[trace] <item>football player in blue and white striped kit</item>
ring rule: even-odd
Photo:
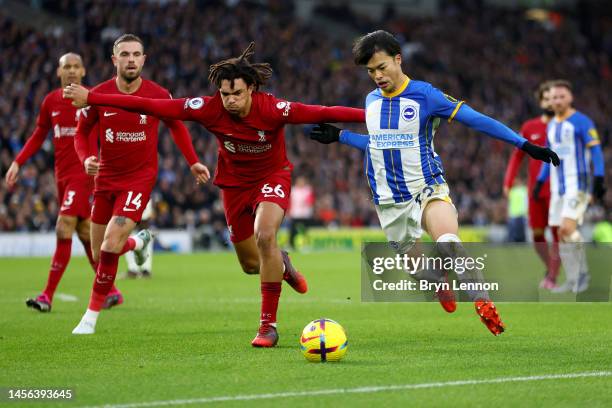
[[[560,247],[560,257],[565,270],[566,280],[564,284],[550,291],[555,292],[582,292],[588,288],[589,278],[587,262],[583,244],[583,238],[578,229],[582,222],[592,195],[597,199],[603,199],[605,191],[604,175],[605,171],[603,154],[597,131],[593,122],[590,118],[572,107],[573,100],[571,83],[564,80],[552,81],[551,90],[552,109],[555,113],[555,118],[548,123],[547,132],[547,144],[560,155],[561,165],[551,170],[548,164],[543,165],[532,195],[537,198],[542,185],[550,175],[551,185],[551,197],[549,211],[549,226],[559,227]],[[591,163],[594,171],[591,176]]]
[[[474,110],[465,103],[445,94],[428,83],[410,79],[401,69],[402,60],[400,44],[390,33],[380,30],[357,39],[353,49],[355,64],[366,66],[368,74],[378,87],[366,97],[366,122],[369,135],[361,135],[326,124],[320,125],[312,131],[311,138],[323,143],[338,141],[365,150],[365,171],[380,222],[388,240],[400,254],[408,253],[425,229],[440,248],[448,248],[439,252],[444,253],[451,249],[454,257],[465,253],[459,238],[457,212],[450,198],[441,160],[434,150],[433,138],[442,121],[457,121],[489,136],[512,144],[537,159],[558,165],[558,158],[552,150],[533,145],[503,124]],[[477,314],[495,336],[503,332],[504,326],[486,291],[465,291],[476,304]],[[446,311],[455,311],[455,299],[451,291],[449,299],[439,301]]]

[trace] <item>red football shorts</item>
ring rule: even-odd
[[[547,227],[548,223],[549,204],[550,200],[549,197],[545,197],[537,200],[530,198],[528,204],[528,208],[529,226],[533,229],[544,229]]]
[[[71,179],[57,181],[58,204],[60,205],[59,215],[79,217],[81,219],[88,219],[91,214],[91,210],[92,196],[94,188],[94,184],[93,177],[84,176]]]
[[[137,223],[141,221],[142,215],[148,203],[152,190],[152,186],[129,187],[129,190],[109,191],[95,191],[91,219],[95,224],[108,224],[112,216],[123,216],[132,220]]]
[[[260,202],[273,202],[280,206],[283,210],[287,210],[289,204],[291,188],[291,170],[281,170],[250,186],[242,187],[230,187],[222,189],[222,196],[225,214],[230,236],[231,242],[240,242],[250,237],[254,234],[254,230],[255,212]]]

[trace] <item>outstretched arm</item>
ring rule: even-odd
[[[486,134],[489,136],[513,145],[520,148],[533,158],[548,163],[552,162],[553,165],[558,166],[560,162],[557,154],[548,148],[543,148],[532,144],[505,125],[498,121],[474,110],[466,104],[462,104],[458,109],[454,118],[461,123],[473,129]]]
[[[294,102],[280,102],[277,107],[281,106],[280,104],[285,104],[282,110],[282,115],[285,119],[285,123],[298,124],[319,123],[330,122],[334,123],[343,122],[356,122],[361,123],[365,122],[365,110],[341,106],[330,106],[310,105]]]
[[[324,144],[328,144],[338,142],[355,147],[363,151],[367,149],[369,142],[369,136],[351,132],[351,131],[341,129],[330,124],[322,123],[324,124],[317,125],[313,128],[310,134],[310,138]]]
[[[348,130],[341,130],[339,138],[339,142],[350,146],[355,147],[363,151],[364,151],[368,148],[369,140],[369,135],[365,135],[352,132]]]
[[[65,88],[63,94],[65,98],[72,99],[74,106],[81,107],[88,105],[97,105],[115,107],[130,111],[168,119],[183,120],[197,120],[194,115],[195,109],[186,109],[186,106],[195,106],[194,101],[202,106],[204,103],[202,98],[184,99],[156,99],[146,98],[129,95],[107,94],[103,94],[95,92],[91,92],[82,86],[73,84]]]
[[[454,119],[467,126],[473,129],[486,134],[486,135],[513,145],[521,149],[526,142],[528,141],[513,131],[508,127],[500,122],[473,109],[464,103],[457,112]]]
[[[463,102],[443,93],[434,87],[430,87],[426,90],[427,94],[427,104],[431,114],[434,116],[448,119],[449,123],[455,119],[469,127],[486,134],[491,137],[504,141],[520,148],[532,157],[532,158],[546,162],[552,162],[555,166],[559,165],[559,158],[552,150],[534,145],[530,143],[525,139],[500,122],[476,111]]]

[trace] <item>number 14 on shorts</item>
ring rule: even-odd
[[[141,202],[142,194],[143,193],[138,193],[138,194],[134,196],[134,192],[133,191],[129,191],[127,197],[123,210],[124,211],[135,211],[139,210],[142,205],[142,200]]]

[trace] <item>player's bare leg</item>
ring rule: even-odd
[[[465,256],[466,252],[458,236],[458,226],[457,213],[455,207],[451,204],[443,200],[436,200],[428,202],[425,206],[422,217],[422,225],[436,243],[437,249],[442,255],[456,257]],[[506,329],[498,314],[495,306],[489,297],[487,291],[471,290],[466,290],[466,293],[475,304],[477,314],[480,316],[481,320],[494,335],[499,335]],[[456,274],[459,280],[472,282],[483,280],[481,274],[476,271],[467,271],[461,274]]]
[[[243,270],[247,274],[259,274],[260,262],[259,253],[254,234],[253,236],[234,244],[235,250],[240,264]],[[281,250],[281,254],[283,262],[283,279],[295,290],[299,293],[305,293],[307,290],[307,282],[300,272],[295,269],[291,262],[287,252]]]
[[[94,268],[94,273],[97,273],[100,256],[100,252],[102,244],[106,232],[107,226],[106,224],[98,224],[90,221],[89,223],[91,254],[90,262]],[[103,308],[110,308],[123,303],[123,296],[114,284],[113,284],[105,302]],[[86,245],[84,241],[82,245]]]
[[[100,252],[107,226],[106,224],[98,224],[91,221],[90,228],[90,238],[92,249],[92,255],[93,259],[96,264],[99,262],[100,256]]]
[[[588,272],[581,270],[585,268],[586,258],[582,236],[578,230],[578,225],[576,220],[568,218],[563,218],[559,230],[559,236],[560,242],[559,246],[561,259],[566,275],[566,280],[563,284],[556,288],[552,289],[553,292],[563,292],[572,291],[576,293],[586,290],[588,286]]]
[[[549,250],[549,260],[550,260],[547,279],[553,282],[555,287],[561,265],[561,261],[559,251],[559,226],[551,226],[552,241]]]
[[[78,221],[77,217],[64,215],[59,214],[56,224],[56,236],[57,242],[55,251],[53,256],[46,286],[42,293],[35,298],[26,299],[26,306],[42,312],[50,312],[53,298],[56,289],[70,260],[72,243],[72,236],[75,231]]]
[[[146,243],[139,236],[129,237],[136,224],[133,220],[122,216],[113,216],[110,221],[106,226],[101,244],[99,250],[99,256],[98,267],[88,308],[77,327],[73,330],[73,334],[93,334],[99,313],[103,307],[106,299],[110,292],[116,277],[119,256],[129,250],[142,249]],[[100,224],[92,223],[92,241],[94,241],[94,234],[97,234],[96,241],[100,239]]]
[[[424,280],[430,283],[448,283],[448,275],[446,271],[430,270],[425,268],[418,271],[409,271],[412,278],[418,281]],[[453,313],[456,309],[456,302],[454,292],[450,289],[440,289],[435,292],[435,295],[444,310],[449,313]],[[410,257],[419,257],[423,252],[420,240],[416,240],[415,244],[405,253]]]
[[[278,204],[267,202],[262,202],[257,207],[254,226],[254,236],[260,260],[260,274],[262,301],[260,323],[260,327],[257,335],[252,342],[253,347],[274,347],[278,341],[278,336],[276,328],[276,316],[283,277],[283,262],[280,250],[277,244],[276,235],[284,216],[284,211]]]
[[[245,274],[259,274],[260,261],[259,254],[255,239],[255,235],[252,236],[242,241],[235,243],[234,244],[235,251],[242,269]]]

